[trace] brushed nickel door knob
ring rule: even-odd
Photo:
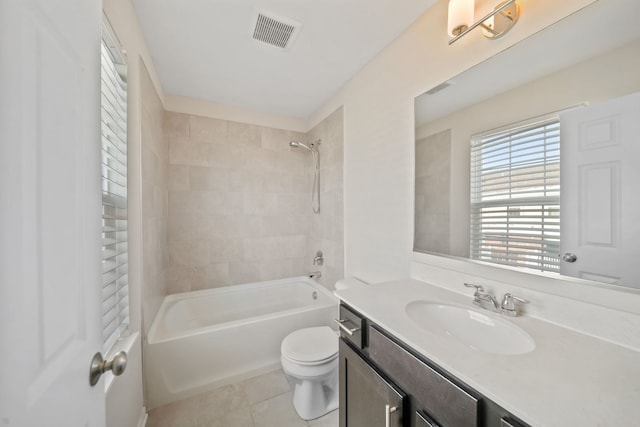
[[[89,381],[91,386],[94,386],[99,380],[102,374],[110,370],[112,371],[113,375],[118,376],[122,374],[125,371],[127,363],[127,356],[125,351],[121,351],[116,353],[111,361],[105,361],[100,351],[93,356],[90,367],[90,374]]]

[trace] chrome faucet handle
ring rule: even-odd
[[[503,298],[501,305],[502,310],[515,311],[515,303],[517,300],[517,302],[525,304],[530,302],[522,298],[515,296],[510,293],[506,293]]]
[[[477,285],[469,283],[464,283],[464,287],[475,288],[474,296],[474,304],[486,309],[485,302],[490,302],[493,309],[492,311],[499,311],[500,306],[498,302],[495,297],[487,293],[485,293],[483,285]]]
[[[324,262],[323,254],[321,250],[318,250],[314,258],[313,259],[313,265],[317,265],[322,266]]]
[[[474,296],[477,296],[484,292],[484,288],[482,285],[478,285],[469,283],[464,283],[464,286],[470,288],[475,288],[475,291]]]

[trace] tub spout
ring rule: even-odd
[[[322,276],[321,271],[315,271],[310,273],[309,273],[308,277],[311,279],[318,279]]]

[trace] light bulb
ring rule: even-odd
[[[448,23],[447,30],[449,35],[453,37],[458,35],[468,28],[474,21],[474,11],[475,7],[474,0],[450,0],[448,7]]]

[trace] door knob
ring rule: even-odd
[[[563,261],[565,262],[572,263],[576,261],[577,260],[577,256],[575,254],[571,253],[565,253],[562,258]]]
[[[127,356],[125,351],[120,351],[114,355],[113,359],[109,361],[105,361],[101,353],[100,352],[96,353],[92,359],[90,367],[90,374],[89,381],[91,386],[94,386],[99,380],[102,374],[110,370],[112,371],[113,375],[118,376],[122,374],[125,371],[127,362]]]

